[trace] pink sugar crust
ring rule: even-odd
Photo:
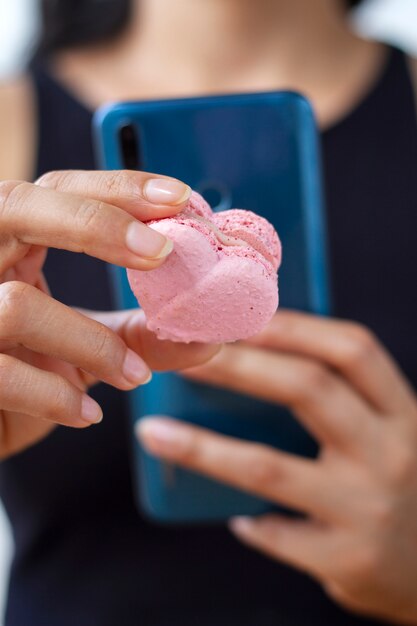
[[[257,333],[266,325],[275,312],[278,304],[278,294],[276,269],[281,259],[281,247],[274,229],[266,220],[250,212],[235,210],[224,212],[232,214],[228,220],[223,217],[218,221],[221,214],[215,214],[200,196],[193,194],[191,200],[184,211],[171,218],[151,221],[149,225],[174,241],[174,250],[162,266],[150,272],[128,270],[128,277],[132,289],[145,311],[148,328],[157,334],[158,338],[187,343],[193,341],[208,343],[218,343],[244,339]],[[222,245],[215,233],[204,220],[211,220],[219,228],[228,235],[241,239],[246,245]],[[193,213],[202,219],[193,218]]]
[[[235,209],[227,210],[213,215],[213,221],[221,230],[225,234],[246,241],[247,244],[256,250],[261,254],[272,264],[276,272],[281,262],[281,245],[277,234],[273,226],[264,218],[250,211]]]
[[[206,218],[211,219],[213,215],[213,212],[210,206],[199,193],[193,192],[191,196],[185,209],[185,211],[189,212],[196,215]]]
[[[264,218],[248,210],[233,209],[217,213],[214,213],[206,201],[194,191],[188,203],[182,212],[171,218],[179,223],[186,223],[191,227],[206,233],[212,239],[207,230],[203,228],[204,221],[193,219],[197,216],[211,222],[224,234],[232,238],[236,238],[247,243],[249,247],[258,251],[273,267],[275,273],[281,262],[282,253],[280,240],[273,226]],[[160,220],[154,220],[148,224],[153,224]],[[216,236],[217,245],[219,244]]]

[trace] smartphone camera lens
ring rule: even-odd
[[[137,130],[133,124],[128,124],[121,127],[119,131],[120,144],[124,168],[127,169],[135,170],[139,168],[139,142]]]
[[[209,180],[211,181],[204,181],[197,185],[197,191],[201,194],[211,207],[214,212],[217,212],[230,209],[232,205],[232,199],[231,194],[226,185],[219,181]]]

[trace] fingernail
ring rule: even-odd
[[[126,238],[126,244],[130,251],[140,256],[150,259],[160,259],[169,255],[172,251],[174,246],[173,242],[151,228],[137,222],[132,222],[127,229]]]
[[[171,179],[160,179],[148,179],[144,186],[143,192],[146,199],[153,204],[160,205],[178,205],[186,201],[190,198],[192,190],[189,186],[179,181]]]
[[[147,449],[155,454],[174,455],[184,452],[188,449],[191,441],[191,435],[188,429],[182,425],[178,424],[175,420],[169,419],[143,418],[136,424],[136,431],[139,438]]]
[[[129,382],[136,385],[148,383],[151,379],[152,375],[147,365],[136,353],[131,350],[127,350],[126,356],[123,365],[123,375]]]
[[[151,382],[152,378],[152,373],[153,372],[149,371],[149,375],[148,376],[141,384],[141,385],[145,385]]]
[[[82,399],[81,408],[81,417],[87,422],[91,424],[96,424],[101,422],[103,418],[103,413],[101,408],[92,398],[87,395],[83,395]]]
[[[254,520],[249,517],[241,516],[233,518],[229,521],[229,526],[231,530],[237,534],[244,534],[248,532],[253,529],[254,524]]]

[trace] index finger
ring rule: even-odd
[[[292,455],[265,445],[236,439],[163,416],[147,416],[138,421],[136,427],[137,436],[148,452],[153,455],[252,494],[289,507],[327,519],[331,514],[325,475],[317,462]]]
[[[165,176],[130,170],[100,171],[72,170],[47,172],[36,181],[37,185],[58,191],[99,200],[123,209],[141,221],[148,221],[172,216],[181,210],[190,197],[192,188],[179,180]]]
[[[179,370],[203,364],[213,357],[220,349],[221,345],[195,343],[183,344],[166,340],[159,340],[155,334],[147,329],[144,310],[136,309],[107,313],[109,312],[82,311],[89,317],[103,324],[119,335],[130,349],[139,354],[153,371],[164,371]]]
[[[0,182],[0,230],[10,240],[25,244],[59,248],[75,252],[82,252],[108,262],[135,269],[152,269],[159,266],[172,249],[173,244],[162,235],[136,219],[125,210],[100,200],[62,192],[21,181]],[[1,256],[0,271],[7,269],[8,262],[7,253]]]
[[[383,412],[408,411],[415,405],[415,395],[408,382],[393,359],[371,331],[356,323],[333,319],[328,319],[293,311],[279,311],[268,326],[256,336],[248,340],[249,343],[305,356],[316,359],[337,370],[377,409]]]

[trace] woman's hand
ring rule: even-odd
[[[278,515],[270,515],[254,519],[239,518],[231,521],[231,528],[242,541],[317,578],[332,597],[349,609],[406,624],[417,624],[417,403],[415,393],[386,351],[369,331],[355,324],[323,319],[291,312],[279,312],[265,331],[246,344],[228,345],[208,364],[188,371],[190,378],[231,389],[290,407],[296,416],[321,444],[321,452],[317,460],[304,459],[265,446],[235,440],[164,418],[151,418],[141,422],[138,435],[151,453],[239,488],[302,512],[307,517],[297,520]]]
[[[97,380],[102,380],[120,389],[130,389],[150,379],[150,366],[157,369],[188,366],[208,359],[216,348],[195,345],[180,346],[158,341],[145,328],[142,312],[135,311],[111,314],[81,313],[50,298],[42,273],[47,247],[55,247],[88,254],[118,265],[145,270],[159,267],[172,248],[172,243],[140,221],[174,214],[182,209],[191,189],[179,181],[136,172],[55,172],[44,176],[34,184],[12,181],[0,181],[0,459],[5,457],[35,442],[49,432],[55,423],[82,428],[102,420],[101,408],[86,394],[88,386]]]

